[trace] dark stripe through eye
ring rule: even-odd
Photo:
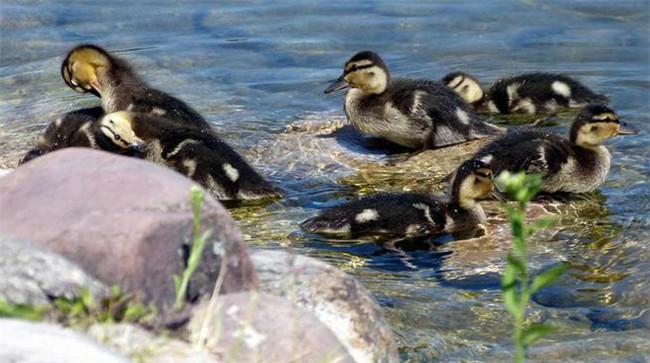
[[[346,74],[362,69],[370,68],[376,65],[372,64],[360,65],[354,65],[344,73]]]

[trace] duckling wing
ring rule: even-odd
[[[558,135],[534,130],[521,130],[509,133],[505,136],[487,145],[477,152],[474,157],[489,164],[495,174],[505,170],[513,172],[524,171],[528,173],[552,173],[560,169],[561,165],[566,161],[571,152],[569,142]]]
[[[162,155],[165,160],[170,166],[201,184],[213,192],[221,200],[235,199],[254,199],[278,196],[280,192],[268,182],[247,163],[245,159],[234,150],[226,143],[211,132],[206,130],[194,132],[190,131],[179,134],[178,137],[161,140],[164,147]]]
[[[156,117],[162,117],[177,122],[180,126],[193,127],[197,127],[201,129],[205,129],[209,128],[209,124],[202,116],[183,101],[166,93],[155,89],[146,88],[133,95],[132,100],[129,107],[129,111],[146,114]]]
[[[482,120],[458,94],[441,83],[433,81],[419,80],[402,80],[395,88],[393,99],[401,101],[394,104],[399,109],[428,130],[430,138],[429,142],[432,147],[439,147],[456,144],[490,135],[502,134],[503,130]]]

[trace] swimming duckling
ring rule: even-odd
[[[102,107],[95,107],[77,110],[67,113],[53,122],[49,124],[44,133],[40,138],[36,146],[25,154],[19,162],[19,166],[24,163],[49,152],[68,147],[88,147],[131,156],[135,156],[136,152],[136,145],[117,145],[112,140],[107,138],[99,129],[99,125],[98,120],[103,113]]]
[[[502,134],[504,130],[479,119],[466,102],[454,92],[439,82],[423,80],[397,79],[392,78],[387,66],[378,54],[368,51],[363,51],[355,55],[346,62],[343,74],[326,89],[325,94],[351,87],[346,96],[344,110],[353,127],[362,133],[383,138],[395,143],[409,148],[422,150],[456,144],[491,135]]]
[[[125,61],[110,54],[98,46],[86,44],[78,46],[71,50],[66,57],[61,68],[61,73],[65,83],[76,91],[82,93],[89,92],[101,98],[105,113],[110,113],[118,111],[130,111],[161,116],[187,126],[194,126],[200,128],[209,128],[208,124],[202,116],[182,101],[166,93],[150,87],[137,75]]]
[[[212,131],[207,129],[201,130],[191,127],[184,126],[169,120],[147,114],[120,111],[103,116],[100,121],[100,128],[104,134],[115,141],[116,145],[123,147],[127,144],[145,143],[146,147],[143,151],[146,159],[166,165],[194,180],[208,189],[220,200],[237,200],[260,199],[280,196],[280,192],[255,171],[242,157]]]
[[[496,176],[502,171],[536,173],[545,173],[541,189],[545,193],[565,192],[574,193],[584,193],[594,191],[605,181],[610,168],[611,156],[607,148],[602,145],[604,141],[617,135],[633,134],[636,132],[623,128],[616,113],[611,109],[602,105],[588,105],[582,109],[571,126],[568,140],[559,135],[528,128],[515,130],[483,147],[472,157],[487,164]]]
[[[326,210],[319,215],[301,223],[302,230],[313,233],[340,235],[355,238],[362,235],[375,234],[412,237],[455,232],[473,229],[479,224],[485,221],[485,213],[477,200],[487,197],[493,190],[491,170],[481,161],[471,160],[461,164],[450,183],[449,198],[442,198],[418,193],[402,193],[380,194],[363,198],[338,206]]]
[[[591,103],[608,103],[608,98],[604,95],[595,93],[581,83],[566,75],[549,73],[529,73],[496,81],[485,93],[476,78],[464,72],[453,72],[444,77],[442,82],[454,90],[478,110],[504,114],[515,113],[537,114],[535,113],[552,114],[562,108],[579,108]]]

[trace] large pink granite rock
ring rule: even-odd
[[[145,301],[154,302],[164,309],[172,304],[175,294],[172,276],[182,272],[191,238],[192,222],[189,189],[196,184],[178,173],[146,161],[116,155],[90,149],[70,148],[51,153],[25,164],[0,180],[0,233],[29,241],[64,256],[104,283],[117,284],[128,290],[140,293]],[[227,293],[247,290],[256,286],[255,273],[239,231],[229,214],[215,199],[206,194],[203,210],[203,226],[213,230],[201,263],[191,280],[188,299],[211,293],[221,265],[224,253],[227,266],[221,292]]]

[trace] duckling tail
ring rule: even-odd
[[[479,138],[490,136],[494,136],[503,135],[507,132],[506,128],[495,125],[489,122],[484,118],[478,118],[473,124],[473,133]]]

